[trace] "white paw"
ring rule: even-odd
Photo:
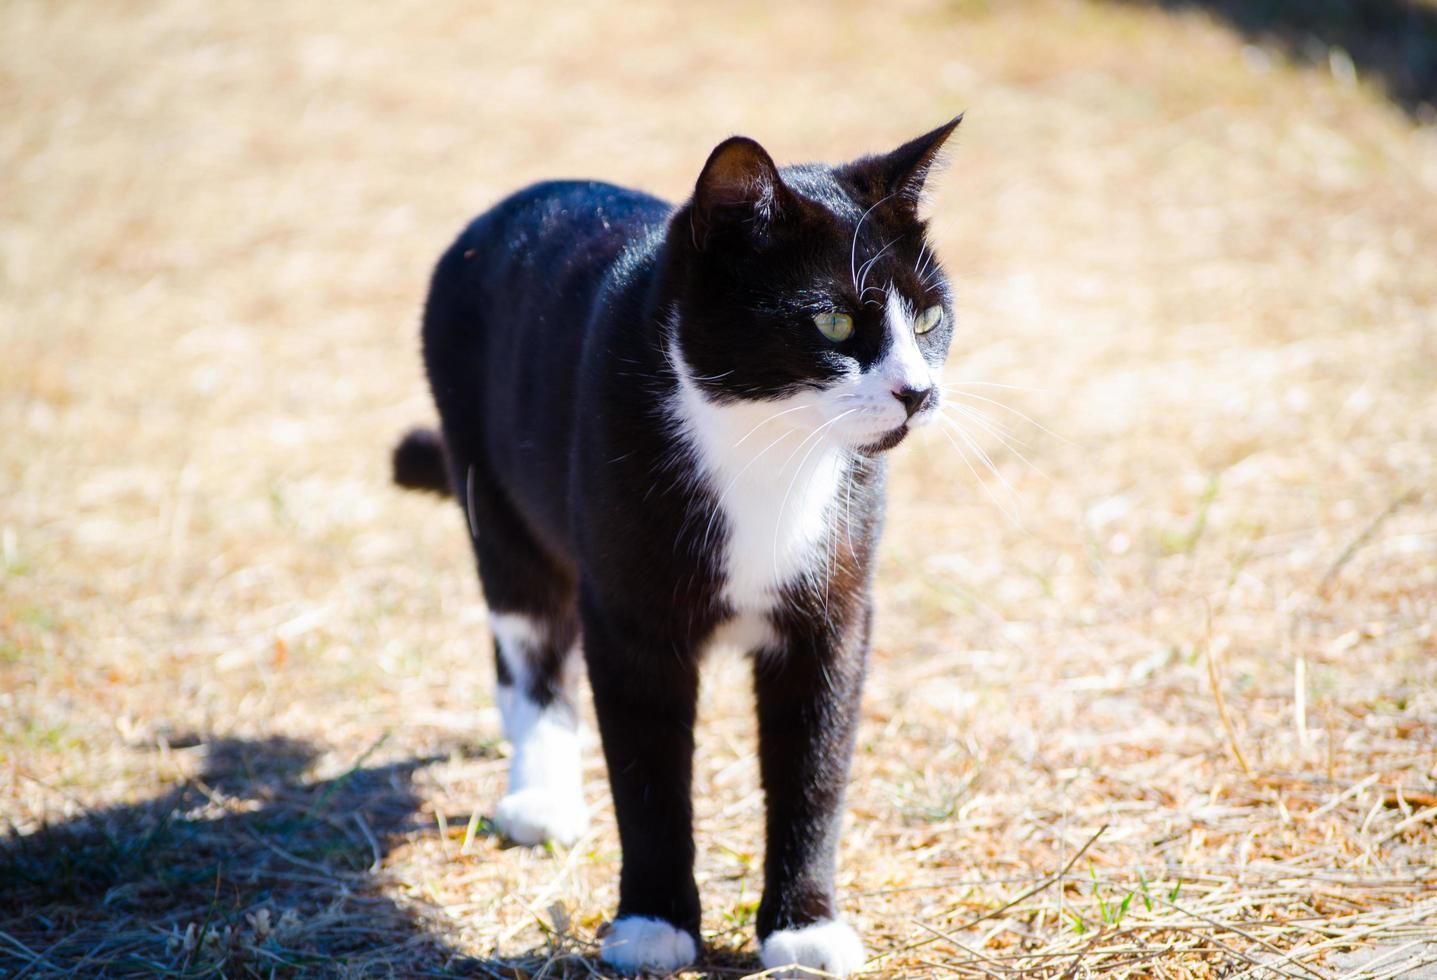
[[[760,958],[765,969],[789,966],[805,967],[808,971],[793,970],[772,974],[778,977],[810,977],[817,971],[837,976],[846,976],[860,969],[866,961],[866,953],[861,939],[851,927],[839,920],[824,920],[803,927],[774,931],[762,942]]]
[[[512,792],[501,799],[494,816],[494,822],[502,833],[516,843],[523,845],[536,845],[551,841],[563,845],[573,844],[588,827],[588,813],[581,798],[575,796],[559,795],[538,787]]]
[[[638,916],[626,916],[615,920],[603,941],[602,956],[607,963],[622,971],[632,973],[643,970],[659,973],[671,973],[691,963],[697,956],[696,943],[690,934],[661,919]]]

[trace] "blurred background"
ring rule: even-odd
[[[846,912],[867,935],[873,975],[1420,976],[1437,957],[1437,511],[1437,7],[1428,2],[913,0],[885,3],[271,4],[6,1],[0,10],[0,974],[590,975],[595,933],[614,906],[619,849],[596,745],[588,761],[596,828],[571,851],[507,848],[485,821],[505,776],[486,624],[457,508],[390,488],[387,451],[402,428],[433,417],[417,354],[417,319],[432,262],[466,220],[510,190],[543,177],[597,177],[683,199],[712,145],[734,132],[759,138],[779,161],[840,160],[888,148],[968,110],[930,204],[934,242],[956,286],[959,323],[948,378],[975,383],[947,422],[899,450],[879,580],[879,620],[841,879]],[[746,665],[732,658],[707,674],[696,783],[709,976],[755,971],[751,933],[763,856]]]

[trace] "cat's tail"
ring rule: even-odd
[[[406,488],[433,492],[447,496],[453,493],[450,478],[446,448],[441,434],[434,429],[418,427],[407,432],[392,451],[392,475],[395,483]]]

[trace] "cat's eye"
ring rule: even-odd
[[[942,322],[943,316],[943,310],[941,306],[935,305],[922,312],[914,321],[914,330],[916,334],[924,334],[932,330]]]
[[[819,331],[829,340],[835,342],[841,342],[846,340],[853,334],[853,321],[850,315],[837,311],[827,311],[814,315],[813,320]]]

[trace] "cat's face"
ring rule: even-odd
[[[880,451],[897,445],[911,428],[930,422],[940,409],[942,367],[953,333],[953,313],[948,282],[925,238],[925,227],[917,212],[918,195],[935,155],[959,120],[887,154],[839,167],[803,166],[779,171],[759,145],[739,137],[718,146],[705,168],[692,202],[677,215],[669,234],[686,267],[677,312],[678,347],[690,385],[708,401],[751,415],[756,425],[771,417],[788,427],[822,430],[824,439],[857,450]]]

